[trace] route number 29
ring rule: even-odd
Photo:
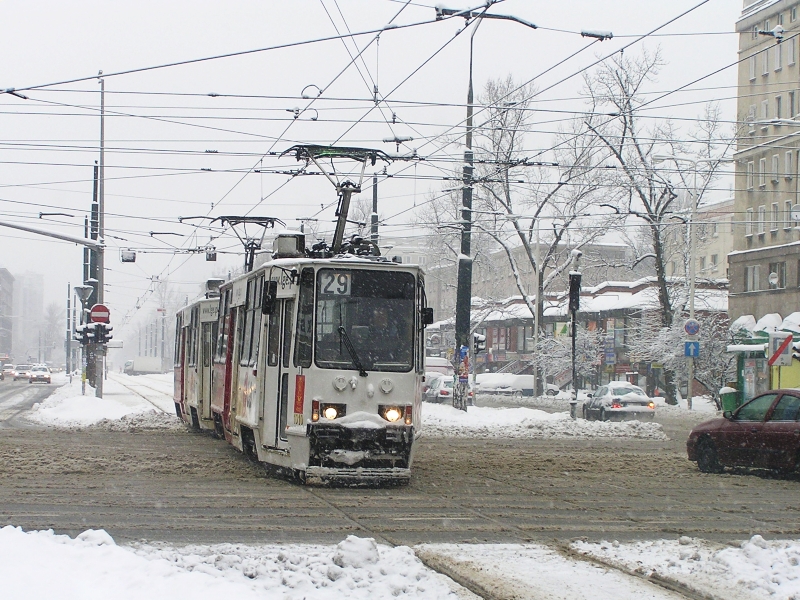
[[[321,280],[322,294],[329,295],[349,296],[351,292],[351,277],[350,273],[336,273],[329,271],[322,273]]]

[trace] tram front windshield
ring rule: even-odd
[[[317,272],[316,329],[316,345],[315,360],[318,367],[333,369],[356,369],[359,361],[365,370],[403,372],[411,371],[413,365],[415,277],[410,273],[351,269],[322,269]]]

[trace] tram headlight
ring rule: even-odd
[[[401,407],[393,406],[382,406],[380,412],[382,417],[390,422],[396,422],[400,420],[403,416],[403,410]]]
[[[337,404],[325,403],[320,405],[320,416],[328,420],[333,420],[345,416],[346,412],[346,405],[342,404]]]

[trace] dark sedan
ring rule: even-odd
[[[738,466],[773,469],[783,472],[790,472],[800,467],[800,390],[794,389],[770,390],[754,398],[733,412],[727,411],[720,418],[701,423],[692,430],[687,441],[688,460],[696,461],[700,470],[709,473],[720,473],[726,467]]]

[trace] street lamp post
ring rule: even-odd
[[[452,16],[462,16],[466,21],[474,18],[478,20],[470,35],[469,52],[469,76],[467,98],[466,132],[464,157],[461,219],[462,223],[460,250],[457,277],[457,292],[455,322],[455,347],[454,358],[458,380],[454,385],[453,406],[462,410],[467,409],[469,367],[472,344],[470,338],[472,275],[471,241],[472,219],[472,202],[474,159],[472,147],[473,113],[473,45],[475,33],[484,19],[496,19],[514,21],[534,29],[538,27],[534,24],[514,16],[487,13],[483,11],[468,11],[436,7],[436,15],[437,21]]]

